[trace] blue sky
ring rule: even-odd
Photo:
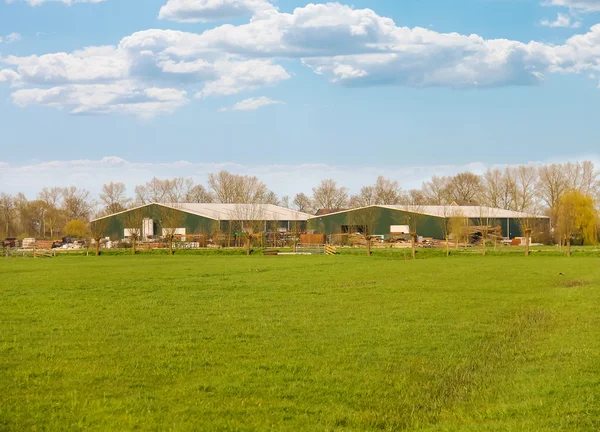
[[[394,177],[407,187],[415,187],[430,175],[509,164],[521,164],[590,158],[597,160],[600,128],[595,127],[600,106],[600,25],[600,0],[461,0],[379,0],[310,4],[289,0],[81,0],[0,0],[0,190],[32,192],[46,185],[74,182],[94,190],[110,179],[132,185],[159,176],[189,175],[203,183],[207,172],[221,168],[259,176],[281,195],[310,190],[321,177],[333,177],[355,189],[381,174]]]

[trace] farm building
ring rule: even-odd
[[[335,234],[346,234],[363,231],[362,226],[369,223],[371,235],[388,238],[400,235],[407,235],[412,227],[416,227],[417,235],[441,240],[445,238],[445,230],[451,231],[450,223],[457,223],[472,227],[485,226],[494,227],[501,236],[507,238],[522,237],[524,224],[535,224],[540,229],[548,231],[550,227],[550,221],[548,217],[494,208],[478,206],[420,206],[378,205],[367,207],[347,210],[311,217],[308,221],[309,229],[328,235]]]
[[[306,228],[306,221],[311,215],[269,204],[219,204],[189,203],[167,204],[152,203],[94,220],[92,224],[99,225],[105,236],[115,240],[126,238],[134,231],[140,239],[148,239],[166,236],[166,230],[175,230],[175,234],[182,236],[190,235],[212,235],[218,232],[223,233],[240,231],[252,223],[254,232],[275,232],[300,231]]]

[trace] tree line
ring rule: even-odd
[[[581,204],[571,212],[581,212],[582,201],[594,210],[592,216],[596,221],[600,196],[600,173],[591,161],[571,163],[508,167],[504,169],[490,169],[482,175],[466,172],[446,177],[434,176],[418,189],[403,189],[397,180],[378,177],[374,184],[365,186],[356,194],[350,194],[349,189],[331,179],[325,179],[309,193],[300,192],[293,197],[279,197],[255,176],[239,175],[224,171],[208,175],[206,185],[197,184],[190,178],[159,179],[155,178],[144,184],[135,186],[131,195],[123,183],[111,182],[102,186],[100,195],[95,196],[87,190],[75,187],[44,187],[32,201],[20,192],[15,195],[0,193],[0,237],[54,237],[58,234],[70,234],[64,230],[71,221],[88,221],[93,218],[126,210],[133,207],[153,202],[164,203],[239,203],[274,204],[312,214],[321,209],[331,210],[379,205],[470,205],[491,207],[550,216],[553,226],[565,224],[565,198]]]

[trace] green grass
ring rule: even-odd
[[[523,256],[439,258],[411,261],[398,257],[335,256],[331,257],[153,256],[149,255],[0,260],[0,430],[205,430],[374,431],[378,430],[467,431],[535,431],[540,430],[599,431],[600,423],[600,259]]]

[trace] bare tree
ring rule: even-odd
[[[479,232],[481,236],[482,244],[482,254],[485,256],[487,253],[487,242],[490,236],[490,232],[493,228],[492,224],[494,223],[495,219],[495,209],[485,206],[478,206],[478,214],[477,221],[479,226],[476,228]]]
[[[299,193],[294,197],[293,204],[296,210],[300,212],[312,214],[315,212],[314,206],[312,201],[307,195],[303,193]]]
[[[513,185],[514,189],[513,196],[513,206],[512,210],[522,212],[529,208],[533,207],[536,199],[536,185],[538,181],[538,172],[537,168],[530,166],[520,166],[512,170]]]
[[[351,197],[349,203],[350,207],[356,208],[357,207],[365,207],[375,205],[377,204],[377,198],[375,188],[372,186],[366,186],[362,187],[360,193]]]
[[[425,182],[422,187],[422,191],[426,200],[428,204],[435,205],[445,205],[450,203],[448,199],[449,185],[451,179],[445,177],[433,176],[429,182]]]
[[[286,195],[282,197],[279,203],[279,204],[281,207],[290,209],[291,207],[290,197]]]
[[[473,205],[477,203],[481,195],[482,188],[481,185],[481,178],[477,175],[469,172],[465,172],[456,175],[450,179],[448,186],[448,198],[460,205]]]
[[[381,211],[379,207],[373,206],[369,206],[349,212],[347,218],[346,223],[351,229],[361,233],[365,240],[366,244],[366,252],[369,257],[371,254],[371,248],[373,237],[374,236],[377,222],[380,216]]]
[[[409,232],[411,240],[411,254],[413,259],[417,258],[416,257],[416,245],[418,237],[418,231],[423,220],[425,216],[423,212],[423,205],[418,201],[412,201],[406,205],[401,208],[405,211],[404,222],[409,228]]]
[[[452,227],[452,217],[454,214],[454,209],[457,207],[447,206],[442,206],[442,218],[437,218],[445,240],[446,256],[448,257],[450,255],[449,244],[449,238],[451,233]]]
[[[313,189],[313,201],[319,208],[331,210],[345,208],[348,204],[348,189],[343,187],[338,187],[336,181],[330,179],[322,180],[319,186]]]
[[[123,219],[124,229],[128,230],[129,236],[132,246],[132,254],[136,255],[136,250],[137,240],[141,237],[142,231],[142,227],[144,215],[141,209],[133,209],[123,214]]]
[[[383,176],[379,176],[376,181],[375,185],[373,186],[375,194],[375,204],[380,205],[395,205],[400,204],[402,197],[403,192],[398,182],[393,180],[387,179]]]
[[[51,188],[43,188],[39,194],[37,195],[37,199],[43,201],[49,206],[56,208],[60,207],[61,200],[63,196],[64,188],[53,187]]]
[[[210,203],[214,202],[214,198],[212,194],[206,190],[204,186],[200,185],[195,185],[188,191],[185,198],[185,202],[192,203]]]
[[[536,190],[538,196],[546,205],[549,209],[553,224],[556,224],[557,208],[560,198],[564,194],[568,187],[567,177],[562,165],[558,164],[553,164],[551,165],[546,165],[539,168],[538,173],[539,175]]]
[[[169,193],[170,185],[168,181],[166,182],[155,177],[144,185],[135,186],[135,191],[136,203],[141,205],[155,202],[156,203],[163,203],[169,201]]]
[[[421,206],[428,205],[429,202],[427,197],[423,190],[415,189],[411,189],[403,196],[402,200],[402,204],[407,205],[414,205]]]
[[[79,189],[74,186],[63,188],[63,195],[62,208],[65,214],[66,221],[73,220],[89,220],[94,208],[95,204],[91,197],[90,192],[84,189]]]
[[[257,177],[232,174],[226,171],[222,171],[216,174],[210,174],[208,180],[208,185],[214,196],[216,202],[237,204],[248,203],[275,204],[277,201],[276,195],[271,191],[267,187],[264,183],[260,182]]]
[[[185,214],[175,206],[175,208],[163,206],[160,211],[160,223],[163,232],[163,236],[168,240],[169,246],[169,250],[170,256],[174,254],[173,244],[175,239],[183,225],[185,220]]]
[[[12,231],[11,228],[15,227],[17,212],[14,203],[13,197],[3,192],[0,196],[0,216],[1,218],[5,236],[10,236]]]
[[[393,181],[382,176],[379,176],[374,185],[366,186],[361,189],[360,193],[351,197],[350,202],[350,207],[364,207],[374,205],[395,205],[401,203],[402,191],[397,181]]]
[[[104,237],[106,231],[108,226],[108,219],[104,218],[90,222],[89,227],[89,232],[91,237],[95,243],[95,255],[98,256],[100,255],[101,242]]]
[[[507,168],[506,170],[502,171],[498,169],[489,170],[483,175],[482,192],[482,204],[495,208],[508,209],[514,208],[514,190],[515,192],[514,180],[511,169]]]
[[[259,203],[254,203],[250,204],[237,204],[234,208],[232,215],[233,220],[238,224],[240,231],[244,233],[244,239],[247,255],[251,255],[251,249],[252,239],[260,233],[264,231],[265,209],[264,205]]]
[[[126,187],[124,183],[115,183],[111,181],[111,182],[102,186],[102,191],[99,196],[104,208],[104,214],[112,214],[121,212],[125,210],[131,202],[131,199],[126,194]]]

